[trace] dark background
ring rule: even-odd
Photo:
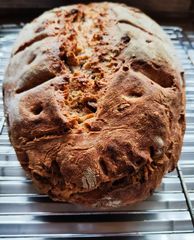
[[[194,29],[194,0],[125,0],[121,1],[117,0],[117,1],[112,0],[112,2],[122,2],[132,6],[138,7],[148,14],[157,21],[161,24],[165,24],[170,25],[174,24],[184,26],[191,29]],[[70,1],[60,0],[6,0],[0,0],[0,23],[12,23],[27,22],[31,20],[39,15],[46,10],[59,6],[72,4],[77,3],[87,3],[92,1],[81,0],[79,1],[74,0]],[[95,2],[101,2],[96,0]]]

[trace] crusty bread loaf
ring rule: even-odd
[[[116,207],[134,203],[146,199],[160,183],[164,173],[174,170],[180,154],[185,127],[185,110],[183,72],[177,60],[172,46],[169,39],[158,25],[139,10],[119,4],[105,2],[86,5],[75,5],[59,8],[46,12],[31,23],[26,25],[19,35],[12,52],[12,56],[5,75],[4,88],[4,94],[5,112],[11,141],[21,164],[41,192],[47,194],[54,200],[65,201],[96,207]]]

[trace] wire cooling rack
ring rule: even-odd
[[[23,170],[20,166],[13,149],[9,142],[6,124],[3,115],[3,108],[2,93],[0,90],[0,238],[13,239],[43,240],[48,239],[82,239],[86,238],[91,239],[108,239],[116,239],[161,240],[166,239],[187,240],[194,239],[194,219],[193,215],[194,197],[194,32],[185,32],[181,29],[177,27],[163,27],[173,42],[183,66],[185,70],[187,105],[186,111],[187,127],[180,161],[176,170],[164,177],[161,185],[150,198],[143,202],[133,206],[111,211],[100,211],[83,208],[79,206],[74,206],[70,204],[52,202],[47,196],[38,194],[32,185],[31,180],[26,177]],[[21,27],[20,25],[0,25],[0,89],[2,86],[3,76],[9,57],[12,46]]]

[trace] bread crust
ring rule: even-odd
[[[127,205],[146,199],[160,183],[164,174],[175,169],[180,155],[185,127],[185,98],[183,72],[177,60],[172,44],[159,25],[142,13],[139,9],[128,7],[122,4],[104,2],[85,5],[80,4],[54,9],[45,13],[24,27],[19,36],[13,48],[12,54],[3,85],[5,113],[11,142],[15,150],[20,163],[41,193],[47,194],[54,200],[71,202],[101,208],[109,208]]]

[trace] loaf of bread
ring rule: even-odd
[[[160,183],[165,173],[173,170],[176,166],[181,150],[185,126],[185,100],[183,72],[175,54],[172,44],[159,25],[144,14],[138,9],[121,4],[104,2],[85,5],[81,4],[57,8],[46,12],[23,28],[14,46],[3,84],[5,113],[11,142],[15,150],[20,163],[41,193],[47,194],[54,200],[80,204],[93,207],[104,208],[118,207],[134,203],[146,199]]]

